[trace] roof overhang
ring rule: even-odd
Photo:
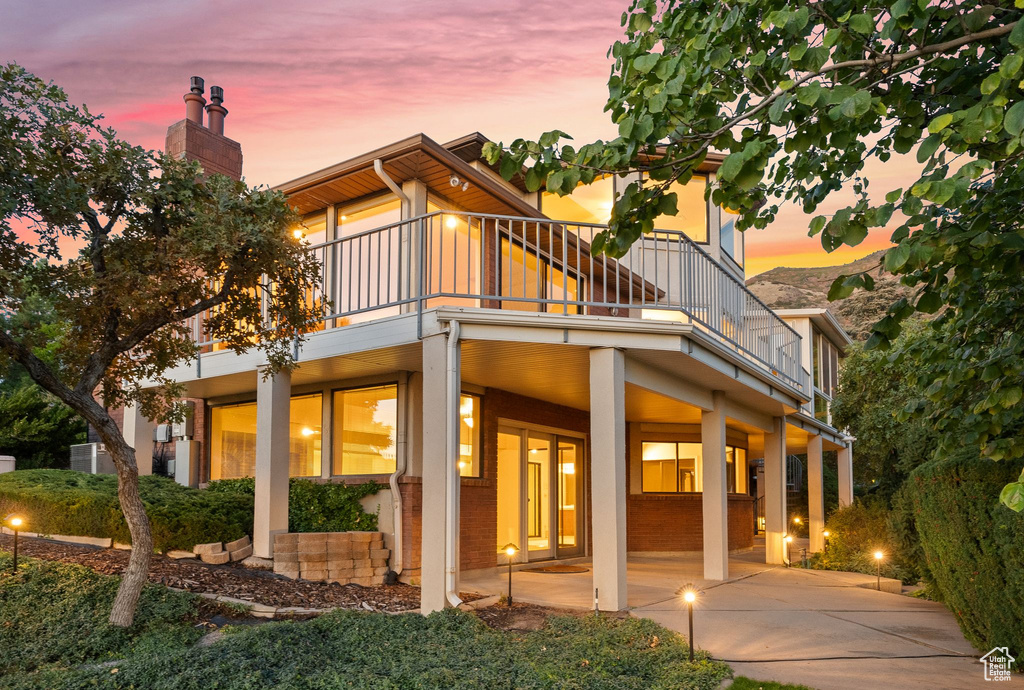
[[[779,309],[774,312],[784,319],[791,318],[808,318],[844,355],[846,349],[853,341],[836,318],[828,309],[818,308],[807,308],[803,309]]]

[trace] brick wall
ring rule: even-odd
[[[699,551],[703,549],[703,533],[702,496],[697,494],[660,495],[630,494],[627,499],[627,551]],[[731,494],[728,498],[728,518],[729,550],[735,550],[753,547],[753,497]]]
[[[199,161],[206,173],[220,173],[237,180],[241,177],[242,167],[242,154],[240,144],[224,136],[213,132],[203,126],[189,120],[181,120],[168,128],[165,146],[165,152],[170,155]]]

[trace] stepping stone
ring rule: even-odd
[[[219,541],[214,543],[198,544],[193,547],[193,552],[199,556],[216,554],[225,550],[223,544]]]

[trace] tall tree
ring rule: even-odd
[[[1024,266],[1024,237],[1019,222],[1024,190],[1024,30],[1022,0],[984,4],[947,0],[821,0],[811,3],[780,0],[633,1],[621,17],[626,36],[610,48],[614,59],[606,108],[618,128],[619,138],[573,147],[557,129],[538,138],[488,146],[483,153],[508,179],[525,167],[526,187],[566,194],[604,172],[641,172],[649,181],[628,185],[613,207],[609,229],[594,242],[594,248],[618,257],[655,224],[656,217],[678,211],[670,183],[688,181],[711,148],[727,153],[711,199],[740,213],[736,228],[765,228],[775,219],[782,202],[797,202],[809,216],[809,234],[819,236],[826,251],[862,242],[870,229],[898,224],[880,267],[917,289],[913,299],[900,299],[872,329],[869,347],[888,347],[911,314],[945,312],[934,323],[935,337],[910,353],[930,401],[912,410],[930,416],[945,448],[968,443],[992,459],[1024,457],[1024,407],[1021,403],[1020,275]],[[914,151],[918,167],[902,188],[869,192],[864,165]],[[874,278],[867,272],[838,278],[829,297],[842,298],[857,288],[872,289]],[[829,216],[814,214],[820,204],[842,188],[852,192],[855,201]],[[1023,483],[1004,492],[1005,504],[1024,510]]]
[[[33,380],[89,422],[106,445],[117,470],[120,503],[132,537],[132,552],[109,618],[114,625],[130,626],[140,591],[146,580],[153,546],[149,523],[138,490],[138,472],[134,452],[105,408],[135,403],[150,419],[172,418],[182,388],[166,376],[167,370],[196,356],[191,325],[201,315],[204,331],[238,353],[255,346],[265,351],[271,370],[290,367],[293,342],[317,317],[317,305],[309,299],[319,278],[319,266],[288,229],[295,220],[282,195],[216,175],[204,177],[198,165],[127,144],[85,108],[70,104],[61,88],[41,81],[14,63],[0,68],[0,312],[8,316],[0,329],[0,353],[24,367]],[[42,303],[52,310],[52,320],[32,317]]]
[[[919,416],[911,420],[900,420],[901,413],[909,405],[915,405],[924,396],[916,384],[914,372],[898,354],[923,339],[929,339],[928,326],[920,321],[908,326],[894,344],[894,350],[866,349],[862,343],[853,344],[847,353],[832,410],[834,426],[846,430],[857,439],[855,473],[860,481],[875,484],[879,492],[887,497],[897,490],[911,470],[930,459],[936,447],[936,436],[929,421]]]

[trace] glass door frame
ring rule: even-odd
[[[521,560],[534,561],[583,556],[586,552],[588,523],[586,519],[589,494],[589,475],[588,471],[586,435],[578,432],[522,422],[510,419],[498,418],[498,433],[502,433],[520,436],[519,488],[520,492],[519,541]],[[529,492],[528,461],[530,436],[543,438],[549,442],[549,504],[541,509],[548,512],[549,532],[549,545],[547,549],[530,550],[528,532],[528,496]],[[578,445],[580,455],[575,472],[580,479],[577,484],[577,496],[575,504],[577,544],[570,548],[559,546],[559,507],[560,485],[558,455],[559,439],[570,440]]]

